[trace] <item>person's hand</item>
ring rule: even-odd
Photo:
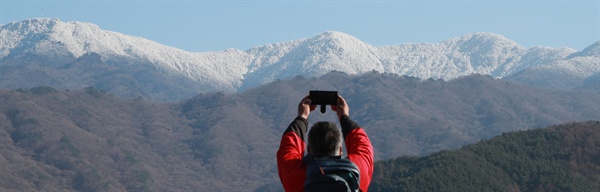
[[[349,116],[349,108],[345,100],[339,95],[338,94],[337,105],[331,105],[331,109],[337,113],[338,119],[341,119],[342,116],[345,115]]]
[[[305,119],[308,119],[308,117],[311,111],[315,110],[317,106],[315,105],[310,105],[311,101],[309,98],[309,96],[305,96],[301,101],[298,106],[298,117],[301,117]]]

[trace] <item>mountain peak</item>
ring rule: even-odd
[[[499,34],[494,33],[490,32],[473,32],[475,33],[470,33],[463,36],[463,37],[470,38],[481,38],[494,39],[509,40],[509,39]]]
[[[61,23],[61,21],[57,18],[30,18],[32,19],[28,19],[16,22],[12,22],[8,24],[2,26],[1,30],[8,30],[17,31],[22,33],[35,32],[44,32],[49,30],[53,28],[57,23]]]
[[[340,32],[334,31],[326,31],[315,36],[307,39],[307,41],[311,43],[309,44],[324,45],[331,45],[346,46],[360,44],[366,44],[357,38],[348,34]]]
[[[72,55],[77,57],[91,51],[84,48],[84,42],[88,42],[87,44],[94,46],[99,44],[91,41],[100,39],[107,32],[100,29],[100,27],[94,24],[83,22],[63,22],[56,18],[33,18],[5,25],[0,28],[0,38],[4,42],[0,47],[0,59],[10,54],[30,53],[45,55],[58,53],[62,55]],[[98,52],[98,50],[91,50]]]
[[[569,56],[568,58],[579,57],[581,56],[585,57],[590,56],[596,56],[596,57],[600,56],[600,41],[597,41],[597,42],[585,48],[585,49],[580,52],[575,53]]]
[[[474,33],[471,33],[460,37],[452,38],[444,42],[451,44],[476,44],[487,45],[494,44],[508,46],[519,46],[517,43],[501,35],[489,32],[478,32]]]
[[[15,22],[11,22],[11,24],[22,24],[39,25],[52,25],[61,22],[61,20],[57,18],[31,18]]]
[[[0,30],[8,30],[17,32],[24,35],[31,33],[38,33],[36,34],[45,33],[49,33],[55,31],[69,30],[73,30],[72,28],[80,27],[85,26],[92,28],[99,28],[97,25],[90,23],[75,21],[68,22],[64,22],[57,18],[30,18],[32,19],[27,19],[20,21],[14,22],[1,26]]]
[[[374,47],[362,41],[355,37],[342,32],[332,31],[326,31],[306,40],[303,44],[302,52],[297,54],[301,55],[304,53],[310,53],[311,57],[305,58],[310,62],[303,62],[304,66],[318,76],[322,75],[331,70],[340,70],[352,74],[360,73],[376,69],[379,71],[384,71],[376,55],[372,54],[377,51]]]
[[[328,31],[321,33],[309,38],[305,41],[310,47],[318,46],[322,48],[327,48],[331,51],[332,50],[345,50],[347,51],[359,49],[369,49],[370,45],[351,35],[345,33],[334,31]]]
[[[320,33],[315,36],[315,37],[324,38],[337,39],[356,38],[348,34],[342,32],[334,31],[327,31]]]
[[[502,50],[510,50],[510,52],[521,52],[526,50],[523,46],[519,45],[515,42],[501,35],[493,33],[487,32],[479,32],[475,33],[471,33],[460,37],[452,38],[442,43],[451,46],[456,46],[461,52],[470,53],[484,54],[495,52]]]

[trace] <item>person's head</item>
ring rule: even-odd
[[[329,122],[316,122],[311,128],[308,135],[308,152],[313,156],[317,157],[334,156],[338,156],[342,155],[342,135],[341,131],[337,127],[335,123]]]

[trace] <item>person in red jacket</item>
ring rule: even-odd
[[[306,172],[306,165],[303,160],[305,153],[305,135],[307,130],[308,124],[307,120],[310,112],[317,108],[315,105],[310,105],[310,100],[308,96],[301,100],[298,106],[298,115],[292,122],[285,131],[282,137],[277,155],[278,174],[286,192],[303,191]],[[342,133],[347,149],[347,158],[358,167],[360,174],[359,187],[361,191],[367,192],[372,177],[374,165],[373,158],[373,149],[370,141],[365,131],[356,123],[349,118],[349,108],[345,100],[339,95],[337,105],[332,105],[331,109],[336,112],[342,128]],[[308,141],[308,152],[312,154],[326,146],[320,146],[323,142]],[[342,156],[342,146],[340,145],[329,152],[335,156]],[[323,122],[314,124],[310,131],[315,128],[314,126],[320,126]]]

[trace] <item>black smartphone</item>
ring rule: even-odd
[[[313,90],[309,91],[309,97],[311,101],[311,105],[322,105],[322,109],[324,105],[333,105],[337,104],[338,95],[338,91],[324,91],[316,90]]]

